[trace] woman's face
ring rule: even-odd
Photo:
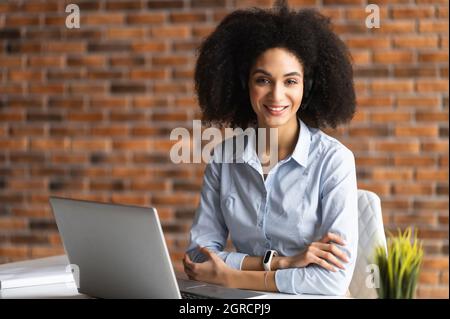
[[[250,71],[249,82],[249,92],[252,108],[256,113],[259,127],[276,127],[280,128],[295,121],[296,123],[296,114],[301,104],[303,93],[303,68],[297,57],[285,49],[281,48],[274,48],[266,51],[258,57]]]

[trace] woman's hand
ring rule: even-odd
[[[341,251],[338,247],[330,242],[334,242],[340,245],[344,246],[345,244],[344,240],[339,236],[332,233],[328,233],[318,242],[313,242],[301,253],[297,255],[284,258],[284,264],[281,268],[294,268],[305,267],[311,264],[316,264],[324,268],[334,272],[337,271],[335,266],[341,269],[345,269],[340,260],[347,262],[349,261],[345,253]]]
[[[183,259],[184,271],[188,275],[189,279],[201,281],[224,286],[228,287],[231,286],[230,279],[232,272],[233,274],[234,269],[230,268],[224,261],[213,252],[210,251],[204,247],[199,247],[200,252],[204,254],[207,258],[206,262],[200,263],[196,263],[191,260],[188,254],[185,254]]]

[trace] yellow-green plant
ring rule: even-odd
[[[379,268],[379,277],[380,281],[377,290],[379,298],[386,299],[390,298],[397,299],[410,299],[414,298],[416,286],[423,256],[422,242],[417,239],[417,230],[412,241],[411,237],[412,233],[411,226],[402,233],[399,228],[397,238],[390,233],[387,246],[388,251],[386,252],[385,247],[381,246],[377,247],[375,253],[375,262]]]

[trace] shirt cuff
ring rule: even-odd
[[[225,263],[230,267],[234,269],[241,270],[243,260],[248,254],[241,253],[235,252],[229,252],[227,256],[225,258]]]
[[[297,294],[294,284],[294,272],[298,271],[298,269],[292,268],[293,269],[289,269],[277,270],[275,273],[275,283],[277,288],[279,292],[284,293],[293,294]],[[298,272],[298,275],[304,275],[304,272]]]

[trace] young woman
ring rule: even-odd
[[[298,294],[342,295],[346,293],[352,277],[358,243],[357,214],[357,189],[354,156],[351,151],[335,139],[326,135],[321,129],[350,121],[355,111],[355,97],[350,56],[344,43],[331,31],[329,20],[314,10],[291,11],[283,1],[270,10],[254,9],[236,11],[227,16],[201,46],[195,74],[196,90],[205,121],[223,126],[246,128],[276,128],[278,133],[277,146],[278,162],[264,173],[256,144],[247,143],[240,162],[222,163],[213,159],[206,167],[200,203],[191,230],[190,245],[183,261],[185,272],[192,279],[238,288]],[[236,251],[224,251],[229,234]]]

